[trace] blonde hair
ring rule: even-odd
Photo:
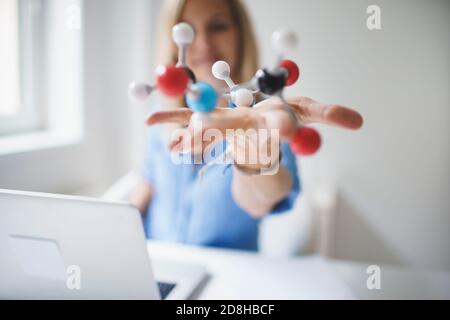
[[[243,4],[240,0],[222,0],[227,2],[230,7],[232,15],[238,31],[239,40],[238,47],[238,54],[239,60],[235,70],[236,74],[233,74],[233,79],[238,83],[250,80],[256,72],[258,67],[258,54],[255,35],[253,30],[251,21],[247,11]],[[158,26],[157,41],[156,64],[174,64],[177,60],[178,50],[172,40],[171,33],[172,28],[176,23],[180,22],[181,16],[187,0],[165,0],[160,13]]]

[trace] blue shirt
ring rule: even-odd
[[[204,164],[177,164],[173,162],[165,140],[161,139],[162,129],[157,125],[149,128],[146,155],[143,171],[144,178],[154,187],[154,193],[144,220],[144,227],[147,238],[198,245],[250,250],[258,250],[258,228],[261,219],[253,218],[236,204],[231,193],[231,186],[233,170],[225,164],[210,166],[200,180],[198,173]],[[291,173],[293,180],[293,187],[287,197],[275,205],[271,213],[278,213],[288,210],[292,207],[300,189],[300,183],[298,178],[295,157],[286,143],[282,143],[281,148],[282,155],[281,164]]]

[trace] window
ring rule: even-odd
[[[0,130],[0,154],[5,146],[5,138],[27,134],[44,134],[48,137],[57,137],[61,143],[61,138],[79,137],[81,128],[81,39],[80,30],[81,0],[0,0],[0,71]],[[8,149],[11,149],[11,140],[8,140]]]
[[[0,117],[12,116],[18,113],[19,109],[19,62],[18,51],[19,47],[18,42],[18,36],[19,32],[18,23],[18,8],[15,0],[5,0],[0,3],[0,70],[3,70],[0,74]]]

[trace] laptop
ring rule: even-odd
[[[90,198],[0,189],[0,299],[189,299],[208,274],[203,266],[175,263],[168,261],[153,261],[148,254],[141,216],[138,210],[128,203],[102,201]]]

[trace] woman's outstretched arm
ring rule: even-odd
[[[252,143],[246,143],[246,141],[254,142],[259,140],[261,133],[266,132],[266,136],[270,137],[270,146],[275,145],[272,132],[275,132],[280,141],[290,139],[297,129],[297,122],[291,115],[292,111],[302,124],[319,123],[354,130],[359,129],[363,123],[363,117],[356,111],[340,105],[320,103],[307,97],[295,97],[287,99],[288,107],[291,111],[287,113],[286,106],[281,100],[272,98],[262,101],[252,108],[240,107],[234,109],[226,108],[216,108],[202,126],[202,130],[194,130],[193,126],[186,127],[184,134],[176,135],[176,139],[171,142],[170,149],[175,152],[202,151],[212,143],[208,138],[205,142],[204,136],[211,130],[216,133],[220,133],[220,137],[229,141],[233,146],[233,157],[237,163],[233,169],[234,176],[231,187],[235,202],[253,216],[260,217],[269,212],[281,200],[288,194],[292,187],[293,181],[289,171],[280,165],[273,175],[262,174],[248,175],[242,172],[253,172],[269,168],[279,160],[279,151],[270,147],[270,159],[276,159],[268,164],[263,162],[249,163],[240,163],[238,154],[250,155]],[[188,125],[193,112],[186,108],[182,109],[156,112],[148,117],[147,121],[149,125],[160,123],[178,123],[184,125]],[[228,135],[230,129],[235,133]],[[235,167],[239,166],[240,170]]]

